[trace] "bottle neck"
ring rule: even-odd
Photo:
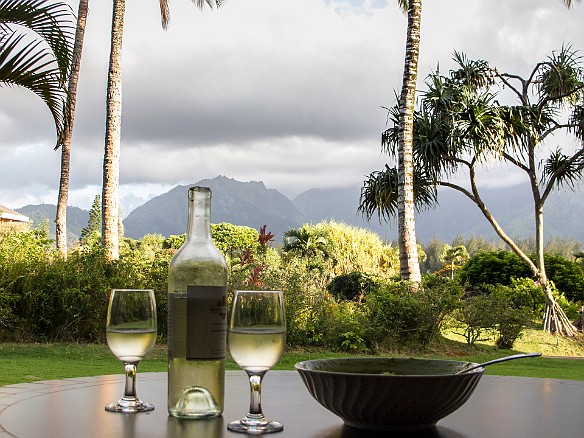
[[[211,209],[211,191],[209,188],[195,186],[197,187],[190,187],[188,197],[188,215],[187,240],[202,240],[211,239],[210,219]]]

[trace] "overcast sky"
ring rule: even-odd
[[[292,198],[310,188],[361,186],[366,175],[382,168],[386,160],[380,149],[380,135],[385,128],[386,112],[382,107],[392,105],[401,85],[407,20],[393,0],[227,0],[218,11],[200,10],[189,0],[171,0],[171,23],[167,32],[161,29],[158,0],[127,0],[123,60],[123,115],[120,192],[123,214],[177,185],[223,175],[242,181],[260,181]],[[584,52],[584,3],[569,10],[558,0],[430,0],[423,3],[421,49],[419,68],[420,88],[426,75],[439,65],[444,73],[450,68],[453,51],[465,52],[470,59],[483,58],[503,71],[527,75],[533,66],[566,43]],[[57,203],[61,151],[53,151],[55,136],[49,112],[41,100],[26,90],[0,87],[0,204],[15,209],[28,204]],[[89,209],[95,195],[101,193],[105,121],[105,103],[112,1],[91,0],[81,71],[72,152],[69,205]],[[510,184],[516,182],[506,169],[493,169],[483,184]],[[78,1],[69,0],[76,12]]]

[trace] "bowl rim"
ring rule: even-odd
[[[397,378],[442,378],[456,376],[461,376],[479,374],[484,374],[485,367],[479,367],[470,371],[458,374],[453,372],[449,373],[425,374],[405,374],[385,375],[377,373],[354,373],[342,371],[323,370],[308,368],[304,367],[304,364],[311,363],[336,361],[353,362],[357,362],[365,360],[374,362],[394,359],[422,361],[434,361],[466,364],[469,368],[479,364],[474,362],[452,360],[446,359],[431,359],[411,357],[362,357],[358,358],[344,357],[338,357],[340,358],[313,359],[297,362],[293,367],[299,372],[307,372],[311,373],[340,375],[353,376],[362,376],[386,378],[388,377]]]

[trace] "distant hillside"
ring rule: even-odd
[[[434,237],[444,242],[450,242],[459,235],[469,238],[473,236],[483,236],[487,239],[498,241],[498,237],[477,206],[462,194],[451,189],[442,189],[438,196],[439,205],[434,209],[416,212],[416,236],[420,242],[426,243]],[[379,234],[384,239],[390,241],[397,239],[397,224],[395,218],[389,223],[384,222],[380,224],[377,216],[373,217],[370,222],[365,221],[357,212],[360,195],[360,186],[351,188],[311,189],[301,194],[291,202],[303,213],[308,222],[316,223],[322,220],[334,220],[369,229]],[[492,189],[481,189],[481,195],[489,209],[510,237],[525,239],[533,235],[533,211],[530,189],[526,184],[511,187]],[[584,198],[581,191],[573,191],[553,193],[547,202],[544,215],[544,226],[545,238],[557,237],[584,242],[584,227],[581,222],[584,215]]]
[[[49,204],[40,204],[38,205],[29,205],[16,209],[16,211],[29,217],[35,226],[40,225],[44,223],[48,223],[49,231],[49,237],[55,240],[55,228],[56,206]],[[67,239],[70,244],[78,240],[82,229],[87,226],[89,215],[89,211],[70,205],[67,209]]]
[[[188,211],[187,194],[189,186],[198,185],[210,187],[213,192],[211,218],[212,223],[227,222],[251,227],[257,229],[266,224],[271,232],[277,235],[279,241],[284,233],[291,227],[298,227],[303,223],[304,218],[287,197],[276,190],[266,188],[263,182],[241,182],[222,176],[211,179],[207,179],[191,185],[178,186],[166,193],[155,197],[131,212],[123,222],[126,236],[134,238],[140,238],[147,233],[157,233],[165,236],[182,234],[186,231]]]
[[[258,228],[266,224],[269,231],[276,234],[276,242],[281,242],[284,232],[308,222],[315,224],[324,220],[333,220],[368,229],[379,234],[385,241],[394,241],[397,237],[397,228],[395,218],[389,225],[385,222],[381,224],[376,216],[368,223],[357,212],[360,194],[360,187],[326,189],[311,189],[291,200],[276,190],[266,188],[263,182],[242,182],[221,176],[191,184],[211,187],[213,193],[211,222],[216,223],[224,222]],[[426,243],[434,237],[444,242],[451,242],[458,234],[468,238],[474,236],[482,236],[489,240],[499,241],[492,228],[474,204],[461,194],[451,189],[443,189],[438,195],[439,204],[434,210],[426,210],[416,214],[416,232],[419,242]],[[187,193],[189,185],[179,185],[168,192],[154,198],[132,211],[124,221],[125,236],[139,239],[146,234],[179,235],[186,231],[187,221]],[[525,184],[512,187],[481,190],[483,199],[504,230],[513,238],[525,239],[533,236],[533,211],[529,189]],[[545,238],[556,237],[584,242],[584,227],[581,222],[584,215],[584,202],[583,191],[552,193],[545,208]],[[51,234],[54,239],[54,222],[56,207],[52,205],[25,206],[16,211],[29,216],[36,224],[48,220]],[[76,240],[88,220],[88,212],[76,207],[68,207],[68,240]]]

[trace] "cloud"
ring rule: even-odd
[[[120,193],[124,215],[142,202],[175,186],[224,175],[244,181],[259,180],[291,197],[313,187],[361,185],[365,175],[382,168],[386,160],[380,152],[380,134],[385,129],[386,113],[381,107],[393,105],[394,91],[400,88],[407,20],[393,0],[297,0],[289,3],[270,0],[228,1],[217,11],[199,10],[188,0],[172,1],[170,29],[162,31],[156,2],[127,2],[123,59],[123,114]],[[584,48],[584,36],[580,30],[584,9],[581,4],[568,11],[558,0],[471,1],[445,0],[424,3],[419,76],[420,87],[426,75],[439,64],[444,71],[451,67],[454,49],[489,61],[505,70],[522,74],[564,42],[573,42],[575,48]],[[53,151],[54,131],[49,112],[37,97],[26,91],[1,88],[0,93],[0,181],[2,185],[0,203],[15,208],[38,201],[55,203],[59,180],[60,152]],[[101,186],[105,123],[105,104],[112,2],[93,2],[90,9],[79,87],[72,155],[70,204],[88,209]]]

